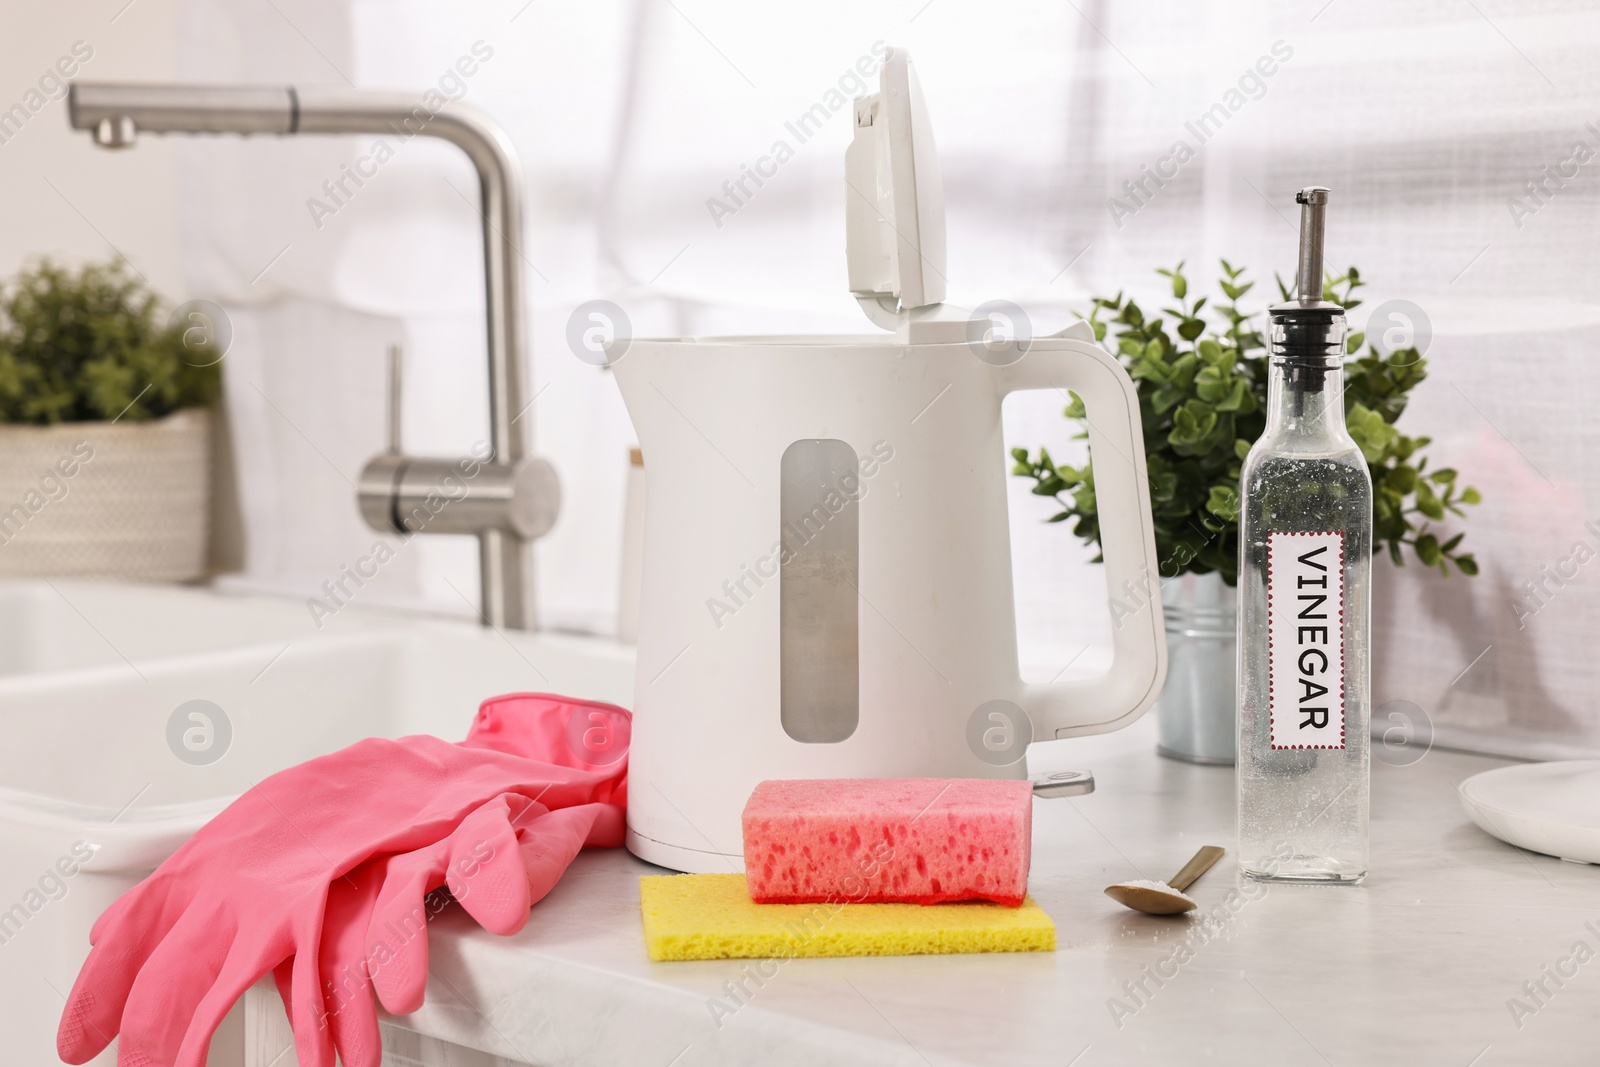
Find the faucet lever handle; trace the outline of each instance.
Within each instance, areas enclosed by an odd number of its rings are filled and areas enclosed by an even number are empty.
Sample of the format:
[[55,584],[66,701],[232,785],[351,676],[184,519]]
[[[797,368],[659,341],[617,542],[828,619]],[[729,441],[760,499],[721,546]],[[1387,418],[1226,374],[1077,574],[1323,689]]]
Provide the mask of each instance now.
[[402,455],[402,433],[401,428],[403,353],[402,346],[396,343],[388,345],[388,400],[387,423],[387,454],[394,456]]

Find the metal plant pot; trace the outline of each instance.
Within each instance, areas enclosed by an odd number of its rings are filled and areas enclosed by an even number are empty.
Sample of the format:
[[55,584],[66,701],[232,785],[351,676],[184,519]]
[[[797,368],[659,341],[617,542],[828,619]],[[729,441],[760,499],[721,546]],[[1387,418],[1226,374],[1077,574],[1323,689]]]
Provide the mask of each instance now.
[[205,570],[210,496],[211,417],[207,410],[194,407],[151,422],[81,422],[44,426],[0,425],[0,578],[37,577],[105,577],[144,581],[181,581],[199,579]]
[[1237,606],[1236,591],[1214,573],[1204,575],[1186,574],[1162,583],[1162,595],[1168,650],[1168,675],[1157,705],[1159,737],[1158,751],[1162,756],[1199,764],[1231,765],[1235,762],[1237,731]]

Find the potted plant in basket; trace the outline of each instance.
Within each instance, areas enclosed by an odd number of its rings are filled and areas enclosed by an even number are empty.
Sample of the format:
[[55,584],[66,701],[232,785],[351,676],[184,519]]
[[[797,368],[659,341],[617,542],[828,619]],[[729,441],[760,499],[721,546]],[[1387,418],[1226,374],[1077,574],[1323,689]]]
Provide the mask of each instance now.
[[[1264,341],[1238,303],[1255,285],[1224,259],[1218,300],[1190,299],[1182,264],[1157,271],[1169,281],[1173,305],[1150,318],[1131,297],[1095,298],[1088,321],[1101,342],[1109,335],[1138,390],[1169,650],[1169,675],[1158,706],[1164,754],[1199,762],[1233,763],[1235,699],[1235,595],[1238,560],[1238,479],[1242,460],[1264,428],[1269,361]],[[1464,536],[1434,526],[1482,499],[1449,468],[1430,469],[1423,453],[1431,438],[1405,436],[1395,427],[1413,389],[1426,378],[1426,361],[1415,347],[1383,354],[1375,345],[1346,364],[1346,424],[1368,464],[1374,487],[1374,551],[1386,548],[1397,566],[1409,555],[1445,573],[1477,574],[1476,560],[1459,549]],[[1100,535],[1092,463],[1079,468],[1057,463],[1044,448],[1013,450],[1014,474],[1034,481],[1033,494],[1052,498],[1059,506],[1048,522],[1072,522],[1072,533],[1098,548]],[[1362,303],[1352,295],[1363,283],[1355,267],[1325,281],[1323,298],[1353,308]],[[1072,421],[1085,419],[1083,403],[1074,395],[1064,413]],[[1346,344],[1352,358],[1362,349],[1365,335],[1353,332]],[[1118,592],[1113,591],[1113,614],[1119,610]],[[1284,300],[1291,295],[1279,279]]]
[[167,322],[158,297],[117,263],[69,269],[44,260],[20,274],[0,293],[0,576],[103,576],[144,580],[197,579],[204,571],[210,494],[211,419],[207,407],[220,391],[219,343],[211,323]]

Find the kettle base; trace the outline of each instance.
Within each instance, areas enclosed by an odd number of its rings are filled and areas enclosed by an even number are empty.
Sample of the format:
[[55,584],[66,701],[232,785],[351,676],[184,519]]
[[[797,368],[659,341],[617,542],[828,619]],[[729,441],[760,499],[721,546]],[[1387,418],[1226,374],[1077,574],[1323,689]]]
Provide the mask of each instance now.
[[665,843],[643,836],[629,826],[625,833],[625,846],[632,855],[648,863],[685,873],[742,873],[744,869],[744,858],[742,854],[733,855]]

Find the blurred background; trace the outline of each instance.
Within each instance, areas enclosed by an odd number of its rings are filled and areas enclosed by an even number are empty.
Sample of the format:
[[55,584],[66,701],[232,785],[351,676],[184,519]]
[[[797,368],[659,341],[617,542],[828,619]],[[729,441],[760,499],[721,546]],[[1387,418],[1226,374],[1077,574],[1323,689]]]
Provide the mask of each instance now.
[[[785,127],[832,93],[874,91],[851,71],[886,42],[912,50],[937,136],[948,204],[950,300],[965,307],[1002,297],[1025,307],[1038,334],[1066,326],[1094,294],[1130,293],[1159,305],[1165,282],[1153,270],[1182,260],[1197,289],[1211,293],[1219,257],[1250,268],[1250,308],[1276,300],[1273,273],[1293,275],[1298,187],[1332,187],[1329,266],[1357,265],[1368,285],[1352,326],[1389,300],[1403,300],[1431,365],[1401,428],[1436,439],[1431,453],[1484,493],[1465,526],[1478,577],[1378,563],[1375,703],[1414,701],[1448,743],[1535,756],[1600,752],[1599,639],[1600,469],[1595,468],[1600,326],[1600,73],[1593,61],[1600,11],[1594,3],[1161,0],[1077,3],[825,0],[761,12],[730,0],[380,2],[368,0],[87,0],[14,7],[0,48],[0,110],[19,103],[0,140],[0,272],[11,275],[44,253],[69,264],[119,258],[169,301],[212,300],[231,322],[208,568],[222,585],[309,596],[373,546],[351,490],[362,464],[385,444],[387,346],[404,346],[406,447],[419,454],[464,455],[486,435],[480,227],[472,169],[447,145],[404,142],[352,196],[334,198],[324,186],[375,149],[377,138],[142,138],[129,153],[106,153],[68,130],[64,101],[39,79],[73,55],[79,79],[347,86],[449,95],[485,111],[510,131],[526,174],[534,448],[560,471],[565,497],[559,524],[536,548],[544,625],[581,632],[616,632],[631,427],[609,372],[574,358],[565,331],[578,304],[605,297],[625,309],[636,335],[868,331],[845,282],[842,155],[852,131],[842,108],[802,143]],[[1025,675],[1038,679],[1105,665],[1108,617],[1065,607],[1105,596],[1087,551],[1019,478],[1013,486],[1013,553]],[[476,543],[468,538],[425,537],[385,568],[365,599],[465,616],[476,613]],[[1057,394],[1024,395],[1007,402],[1007,445],[1048,445],[1060,460],[1082,455]],[[725,188],[782,139],[794,155],[730,213]],[[763,397],[708,399],[759,413]],[[461,56],[476,57],[472,76],[453,74]]]

